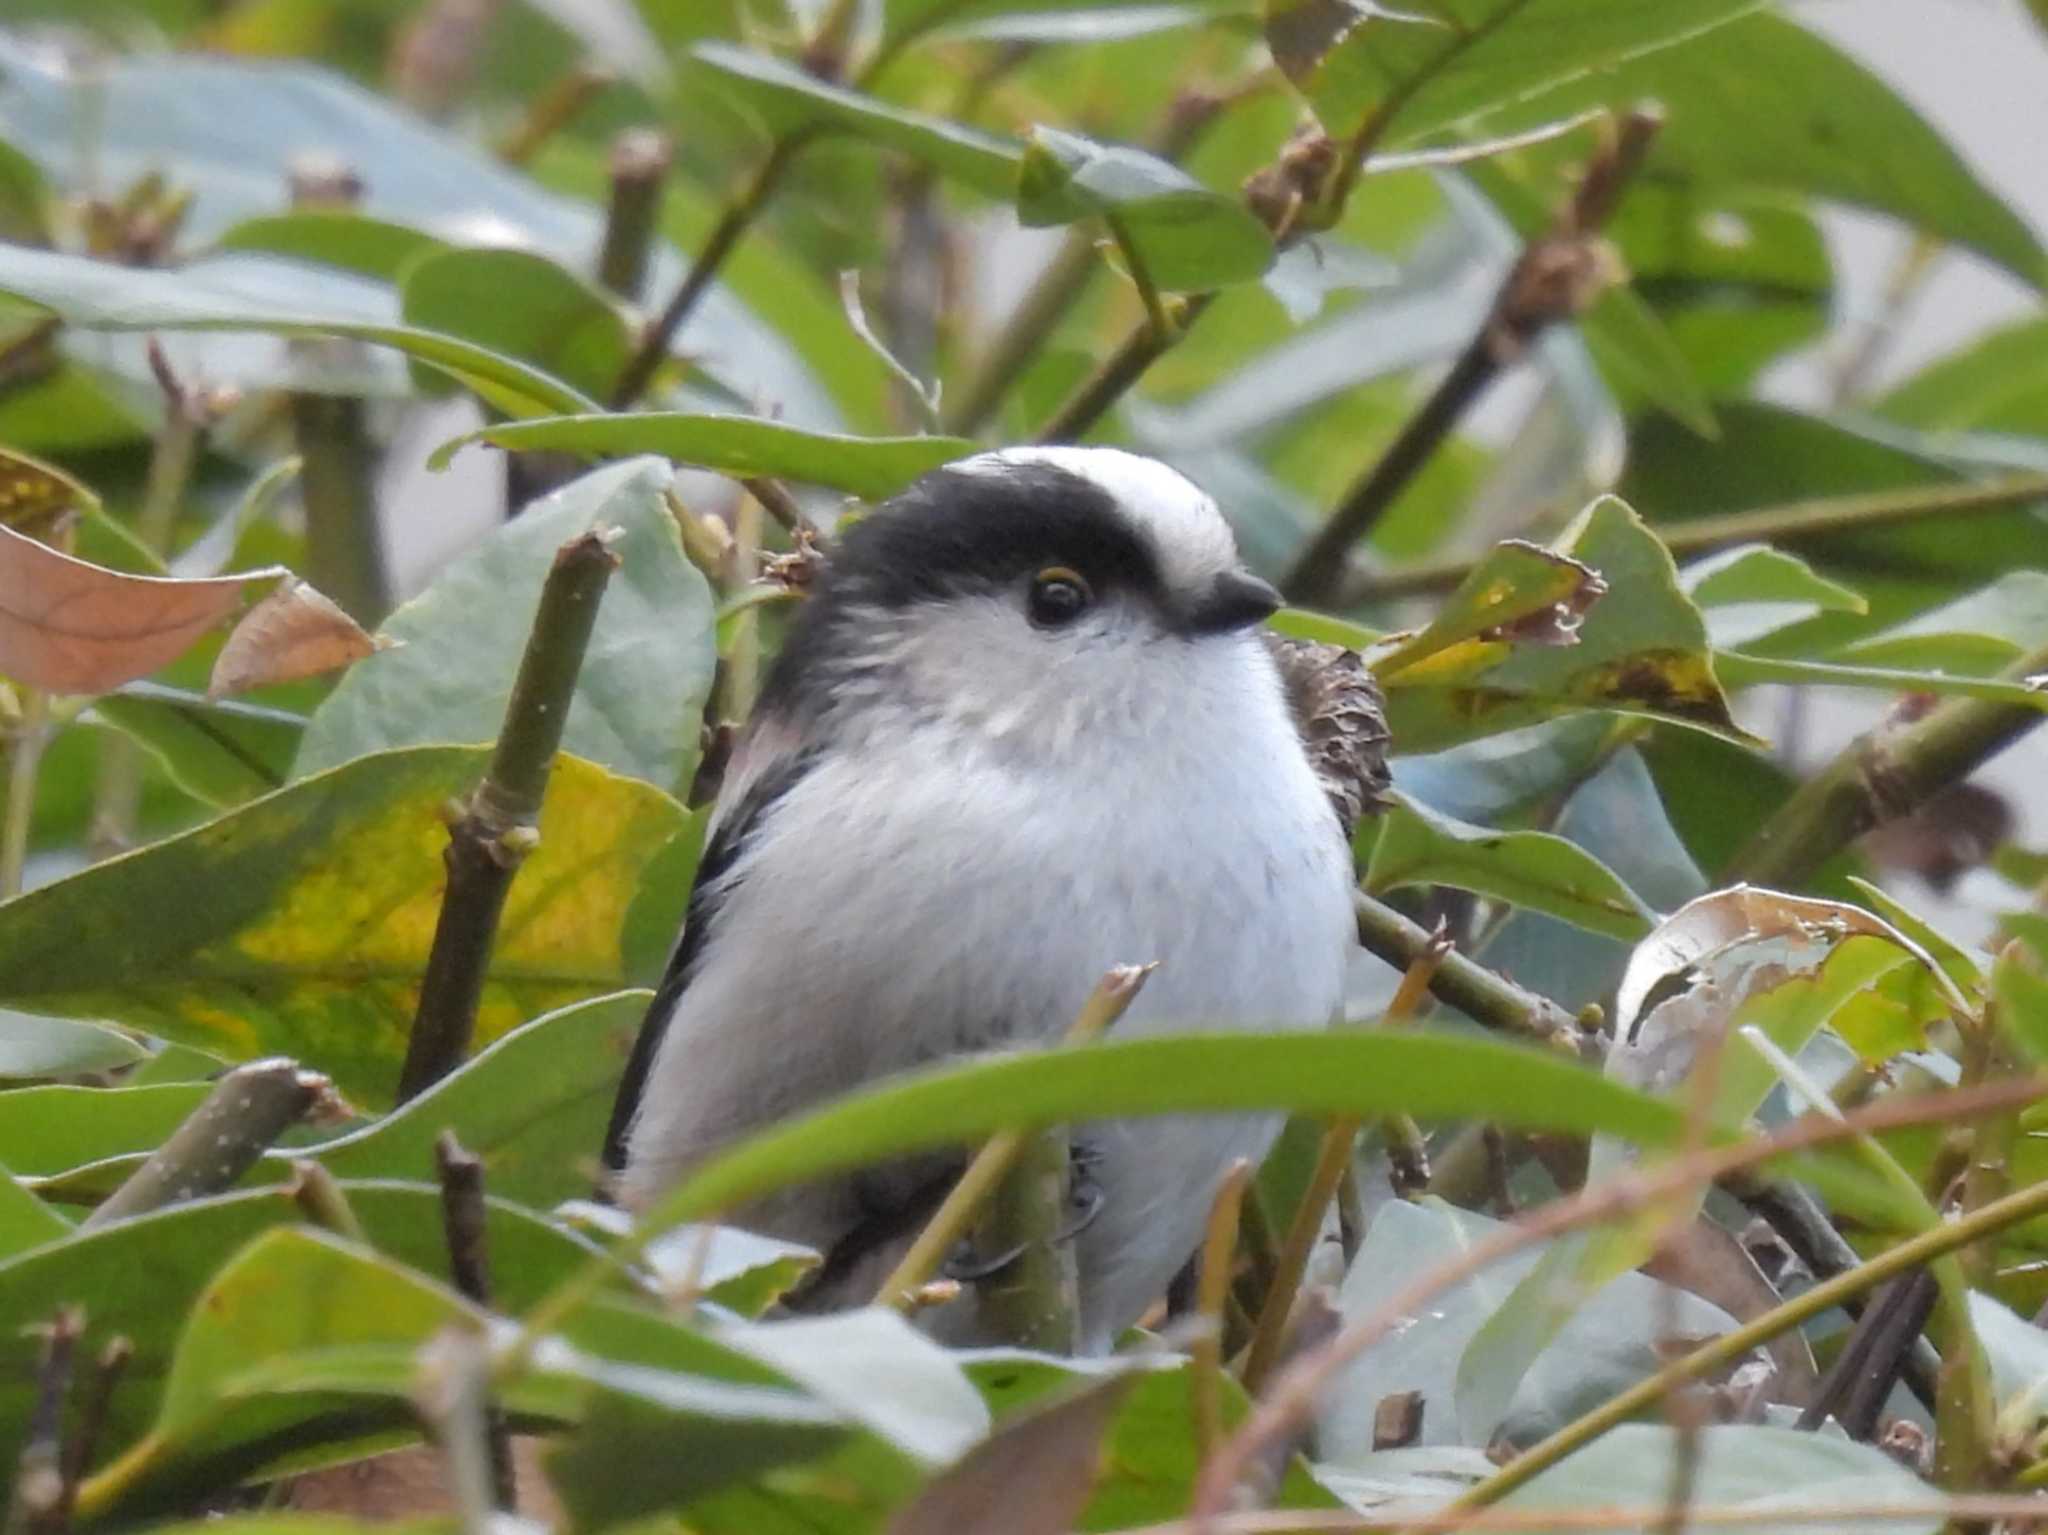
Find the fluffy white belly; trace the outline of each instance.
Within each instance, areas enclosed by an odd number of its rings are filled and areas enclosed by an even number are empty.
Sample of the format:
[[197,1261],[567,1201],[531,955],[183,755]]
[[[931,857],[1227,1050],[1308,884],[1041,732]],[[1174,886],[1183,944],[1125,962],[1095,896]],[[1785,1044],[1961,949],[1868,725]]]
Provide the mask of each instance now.
[[[624,1197],[640,1204],[707,1152],[771,1120],[895,1071],[1004,1044],[1057,1038],[1109,966],[1157,961],[1160,966],[1116,1031],[1118,1037],[1209,1027],[1323,1027],[1339,1005],[1350,934],[1349,861],[1319,787],[1297,752],[1257,756],[1239,739],[1205,765],[1198,791],[1124,772],[1062,785],[1049,816],[1046,777],[1006,771],[986,759],[934,772],[933,742],[908,733],[901,762],[879,753],[830,757],[791,788],[737,864],[698,968],[665,1035],[632,1139]],[[1078,1129],[1104,1152],[1095,1171],[1105,1202],[1079,1246],[1085,1325],[1097,1344],[1135,1318],[1194,1247],[1216,1179],[1235,1156],[1263,1154],[1277,1121],[1168,1117]],[[827,1249],[866,1214],[853,1179],[780,1194],[740,1219]]]

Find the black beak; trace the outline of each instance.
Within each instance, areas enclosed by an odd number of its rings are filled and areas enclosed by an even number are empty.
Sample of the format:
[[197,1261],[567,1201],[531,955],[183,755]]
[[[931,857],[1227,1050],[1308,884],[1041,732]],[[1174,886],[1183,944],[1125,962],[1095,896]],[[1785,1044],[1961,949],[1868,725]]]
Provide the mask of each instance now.
[[1232,571],[1219,576],[1207,592],[1187,610],[1185,627],[1192,634],[1214,634],[1251,626],[1264,620],[1283,606],[1283,597],[1271,584],[1245,571]]

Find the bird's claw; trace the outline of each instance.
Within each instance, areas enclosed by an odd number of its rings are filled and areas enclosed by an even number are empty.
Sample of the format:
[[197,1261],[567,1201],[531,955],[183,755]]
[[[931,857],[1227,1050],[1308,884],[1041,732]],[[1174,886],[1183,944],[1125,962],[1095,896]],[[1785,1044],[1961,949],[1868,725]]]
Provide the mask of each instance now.
[[[1073,1158],[1074,1175],[1068,1202],[1073,1212],[1065,1224],[1047,1240],[1056,1247],[1075,1240],[1095,1222],[1106,1202],[1106,1196],[1089,1171],[1100,1158],[1092,1151],[1077,1145]],[[958,1244],[941,1269],[942,1277],[962,1283],[971,1283],[993,1278],[1014,1265],[1031,1244],[1021,1243],[991,1258],[978,1257],[969,1241]]]

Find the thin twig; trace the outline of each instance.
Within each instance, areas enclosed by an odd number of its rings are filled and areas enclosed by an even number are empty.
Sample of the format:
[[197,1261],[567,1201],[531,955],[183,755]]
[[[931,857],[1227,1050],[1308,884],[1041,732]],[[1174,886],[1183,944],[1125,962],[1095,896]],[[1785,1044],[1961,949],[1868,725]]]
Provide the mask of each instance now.
[[1199,1257],[1195,1311],[1200,1326],[1190,1345],[1189,1385],[1197,1460],[1205,1461],[1221,1441],[1223,1429],[1222,1400],[1225,1306],[1230,1287],[1241,1212],[1252,1168],[1248,1159],[1239,1158],[1225,1172],[1214,1195]]
[[1480,329],[1429,397],[1373,465],[1351,488],[1305,547],[1280,585],[1290,601],[1299,605],[1327,604],[1341,589],[1348,552],[1371,531],[1489,385],[1551,325],[1580,313],[1607,287],[1613,272],[1598,244],[1599,233],[1640,168],[1662,123],[1658,114],[1640,108],[1622,117],[1614,138],[1589,164],[1575,193],[1545,233],[1530,240],[1504,277]]
[[[1884,723],[1852,742],[1794,793],[1753,835],[1722,876],[1724,883],[1742,881],[1785,889],[1798,888],[1830,858],[1878,824],[1912,812],[1945,789],[1964,780],[1980,766],[2043,721],[2044,713],[2034,707],[1966,698],[1946,701],[1904,727]],[[2002,679],[2030,684],[2048,669],[2048,647],[2042,647],[2004,669]]]
[[709,289],[727,257],[776,192],[787,171],[809,138],[800,132],[777,140],[739,197],[726,208],[665,308],[645,333],[616,382],[609,403],[613,410],[628,410],[641,398],[661,367],[690,314]]
[[[1488,1028],[1520,1035],[1578,1054],[1597,1042],[1597,1033],[1547,998],[1524,989],[1454,949],[1443,954],[1428,983],[1433,996]],[[1434,935],[1393,908],[1358,890],[1353,897],[1359,940],[1364,947],[1404,972],[1432,950]]]
[[84,1312],[76,1306],[64,1306],[42,1329],[42,1345],[34,1378],[34,1397],[15,1468],[14,1484],[5,1522],[6,1535],[53,1535],[62,1530],[66,1502],[64,1470],[63,1419],[71,1381],[76,1346],[84,1327]]
[[[1022,1130],[1001,1133],[985,1143],[907,1252],[877,1292],[875,1303],[905,1310],[966,1233],[982,1205],[1013,1168],[1031,1132]],[[1154,966],[1149,964],[1116,966],[1101,979],[1062,1040],[1059,1048],[1079,1048],[1099,1038],[1121,1017],[1138,995]]]
[[492,1535],[508,1505],[498,1501],[490,1433],[491,1356],[486,1338],[458,1324],[445,1329],[422,1349],[415,1394],[420,1413],[430,1426],[446,1463],[446,1483],[461,1521],[462,1535]]
[[[452,1130],[443,1130],[433,1144],[451,1278],[458,1292],[482,1309],[489,1310],[493,1305],[489,1260],[483,1162],[462,1147]],[[506,1420],[501,1410],[487,1404],[484,1410],[484,1429],[494,1505],[501,1512],[517,1512],[517,1489]]]
[[[1751,543],[1793,544],[1907,524],[1932,518],[1964,517],[2048,499],[2048,474],[2028,473],[1978,480],[1812,499],[1658,525],[1657,535],[1677,560],[1685,559]],[[1407,597],[1442,594],[1454,590],[1474,569],[1474,559],[1458,558],[1380,574],[1358,574],[1344,585],[1336,604],[1344,608]]]
[[547,142],[573,121],[599,93],[615,83],[615,76],[607,70],[580,63],[558,78],[532,103],[515,126],[498,144],[497,156],[508,165],[525,166]]
[[1866,1303],[1849,1336],[1798,1422],[1801,1428],[1816,1429],[1833,1416],[1851,1437],[1866,1441],[1872,1438],[1892,1389],[1934,1309],[1938,1288],[1933,1275],[1924,1270],[1894,1279]]
[[1214,293],[1187,297],[1176,329],[1165,333],[1155,329],[1148,317],[1090,377],[1082,383],[1038,433],[1036,440],[1044,445],[1076,442],[1095,426],[1106,413],[1166,351],[1197,322],[1214,298]]
[[[1389,1532],[1484,1531],[1508,1535],[1547,1535],[1560,1529],[1634,1532],[1652,1526],[1664,1511],[1661,1506],[1604,1504],[1596,1506],[1548,1505],[1528,1508],[1467,1510],[1454,1507],[1396,1517],[1339,1511],[1296,1509],[1246,1510],[1199,1522],[1192,1518],[1125,1530],[1122,1535],[1385,1535]],[[1695,1506],[1688,1515],[1693,1526],[1736,1529],[1758,1526],[1807,1525],[1835,1531],[1893,1523],[1925,1526],[1947,1519],[1959,1521],[2038,1520],[2048,1516],[2048,1500],[2011,1494],[1965,1494],[1916,1502],[1894,1500],[1803,1505],[1775,1501]]]
[[[1083,224],[1071,228],[1051,261],[1041,270],[986,349],[972,378],[957,392],[958,403],[947,415],[947,431],[969,436],[986,424],[1100,268],[1097,233]],[[1197,91],[1177,98],[1164,124],[1147,149],[1164,160],[1179,161],[1200,139],[1201,135],[1237,97]]]
[[[1527,1214],[1418,1276],[1375,1311],[1281,1373],[1253,1416],[1203,1470],[1193,1507],[1197,1530],[1207,1530],[1244,1471],[1268,1444],[1284,1440],[1312,1418],[1316,1404],[1338,1371],[1444,1290],[1533,1243],[1653,1205],[1729,1172],[1814,1146],[1911,1123],[1944,1122],[1956,1115],[2036,1101],[2048,1084],[2033,1077],[1876,1104],[1843,1118],[1811,1114],[1773,1133],[1613,1176]],[[2048,1183],[2043,1183],[1957,1222],[1920,1234],[1708,1344],[1548,1439],[1483,1484],[1494,1501],[1542,1468],[1522,1464],[1540,1451],[1555,1460],[1561,1435],[1573,1435],[1568,1448],[1577,1448],[1608,1427],[1656,1403],[1667,1391],[1746,1353],[1749,1348],[1896,1274],[2048,1208]]]
[[368,1238],[339,1182],[323,1164],[310,1158],[297,1158],[291,1162],[291,1179],[287,1187],[295,1204],[312,1224],[347,1240],[368,1245]]
[[242,1064],[227,1073],[166,1141],[81,1223],[82,1228],[93,1228],[232,1187],[288,1128],[336,1101],[327,1078],[281,1057]]
[[0,825],[0,900],[21,893],[32,835],[40,765],[48,740],[49,698],[42,690],[23,686],[16,691],[20,714],[7,731],[8,753],[7,797],[4,825]]
[[[138,541],[159,558],[170,555],[178,517],[213,412],[206,398],[179,378],[157,336],[151,335],[146,346],[146,358],[162,397],[162,420],[155,437],[134,530]],[[100,741],[93,809],[87,840],[88,857],[97,862],[133,846],[145,775],[145,759],[140,744],[124,733],[110,730]]]
[[447,885],[398,1088],[401,1102],[418,1094],[456,1066],[467,1051],[503,906],[520,863],[538,842],[538,821],[554,757],[560,744],[577,679],[607,584],[618,564],[608,532],[592,530],[561,546],[545,583],[500,735],[485,776],[452,826],[446,854]]
[[95,1458],[107,1424],[113,1397],[134,1357],[134,1345],[127,1336],[115,1336],[100,1350],[63,1454],[63,1483],[58,1524],[68,1528],[75,1508],[77,1492]]
[[[1246,1391],[1256,1397],[1280,1356],[1301,1281],[1324,1225],[1327,1209],[1350,1162],[1361,1121],[1343,1118],[1327,1125],[1307,1188],[1293,1215],[1241,1374]],[[1429,945],[1409,963],[1381,1025],[1397,1027],[1412,1017],[1452,947],[1441,925],[1430,937]]]
[[1073,1353],[1082,1346],[1078,1262],[1072,1242],[1060,1240],[1071,1206],[1073,1149],[1065,1126],[1056,1126],[1023,1133],[1012,1164],[991,1190],[974,1226],[972,1241],[977,1253],[1001,1256],[1000,1268],[976,1283],[976,1311],[986,1334],[1012,1346],[1054,1353]]
[[610,159],[610,199],[596,271],[600,284],[619,297],[637,302],[643,293],[673,151],[666,135],[642,127],[623,131],[613,142]]

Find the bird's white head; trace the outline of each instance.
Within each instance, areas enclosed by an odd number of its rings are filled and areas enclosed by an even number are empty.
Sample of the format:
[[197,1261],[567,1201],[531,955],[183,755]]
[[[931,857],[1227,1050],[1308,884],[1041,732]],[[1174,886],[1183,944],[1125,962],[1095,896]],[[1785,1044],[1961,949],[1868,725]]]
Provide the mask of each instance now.
[[1104,448],[1034,447],[987,453],[940,469],[844,531],[761,700],[766,709],[807,713],[871,705],[877,725],[903,709],[953,720],[981,734],[1038,752],[1064,749],[1083,735],[1129,738],[1152,731],[1168,713],[1270,683],[1270,663],[1250,632],[1280,604],[1274,588],[1242,567],[1229,526],[1212,499],[1177,471],[1152,459]]

